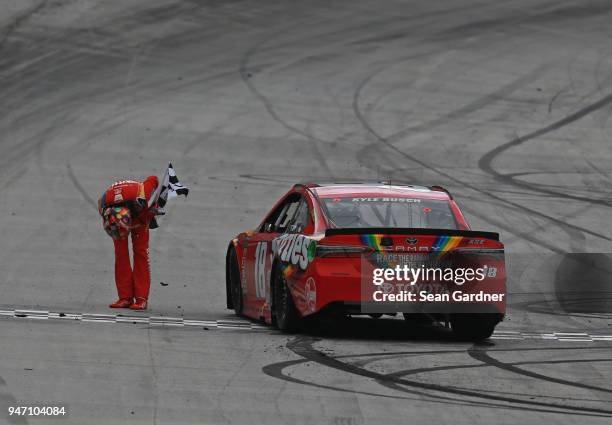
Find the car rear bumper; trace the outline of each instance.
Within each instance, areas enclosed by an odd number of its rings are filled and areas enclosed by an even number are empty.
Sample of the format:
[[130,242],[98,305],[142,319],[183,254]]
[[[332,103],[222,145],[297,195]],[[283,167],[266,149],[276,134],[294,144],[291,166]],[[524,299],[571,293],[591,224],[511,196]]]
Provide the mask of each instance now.
[[[418,301],[408,302],[374,302],[362,287],[362,279],[359,268],[359,261],[342,261],[336,260],[314,261],[309,272],[309,279],[310,283],[299,290],[299,299],[306,299],[310,301],[310,307],[298,302],[298,308],[304,316],[330,308],[342,310],[350,314],[393,313],[462,314],[498,314],[503,316],[506,310],[505,293],[505,281],[496,281],[486,287],[488,291],[505,294],[502,302],[454,302],[451,296],[451,302]],[[474,292],[469,287],[459,287],[467,293]]]

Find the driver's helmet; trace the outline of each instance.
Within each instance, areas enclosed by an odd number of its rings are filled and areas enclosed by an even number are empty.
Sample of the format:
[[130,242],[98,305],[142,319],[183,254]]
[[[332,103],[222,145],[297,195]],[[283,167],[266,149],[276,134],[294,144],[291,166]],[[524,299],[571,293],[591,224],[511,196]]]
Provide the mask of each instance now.
[[126,238],[132,228],[132,220],[129,208],[122,206],[115,206],[104,209],[103,214],[103,225],[105,230],[109,236],[116,240]]
[[361,219],[361,214],[357,205],[349,202],[328,203],[328,210],[332,220],[339,228],[355,227],[360,227]]

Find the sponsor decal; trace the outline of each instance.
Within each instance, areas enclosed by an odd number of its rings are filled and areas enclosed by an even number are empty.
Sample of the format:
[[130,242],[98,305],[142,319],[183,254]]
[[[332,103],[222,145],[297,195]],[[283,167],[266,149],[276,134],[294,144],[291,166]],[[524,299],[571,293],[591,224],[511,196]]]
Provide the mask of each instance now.
[[276,256],[283,262],[305,271],[314,258],[316,250],[316,241],[306,236],[299,234],[284,234],[272,240],[272,253]]
[[487,267],[485,264],[485,269],[487,273],[487,277],[492,278],[498,277],[497,276],[497,268],[495,267]]
[[304,289],[306,306],[309,312],[316,312],[316,285],[315,281],[313,277],[309,277],[305,283]]
[[255,255],[255,282],[256,298],[265,298],[266,276],[266,264],[267,242],[259,242],[257,245]]
[[119,202],[123,201],[122,191],[120,188],[116,188],[112,191],[114,191],[114,201],[112,202]]
[[240,274],[241,278],[241,285],[244,296],[247,292],[246,287],[247,289],[246,264],[246,255],[247,251],[243,249],[243,254],[241,260],[241,270]]
[[137,181],[131,180],[121,180],[114,183],[113,186],[119,186],[129,184],[139,183]]

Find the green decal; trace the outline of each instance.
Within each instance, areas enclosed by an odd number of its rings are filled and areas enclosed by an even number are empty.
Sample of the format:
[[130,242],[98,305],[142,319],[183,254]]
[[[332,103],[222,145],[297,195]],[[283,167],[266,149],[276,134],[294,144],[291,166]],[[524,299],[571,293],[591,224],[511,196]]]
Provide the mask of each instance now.
[[315,240],[311,240],[307,250],[308,260],[309,264],[315,257],[316,251],[316,242]]

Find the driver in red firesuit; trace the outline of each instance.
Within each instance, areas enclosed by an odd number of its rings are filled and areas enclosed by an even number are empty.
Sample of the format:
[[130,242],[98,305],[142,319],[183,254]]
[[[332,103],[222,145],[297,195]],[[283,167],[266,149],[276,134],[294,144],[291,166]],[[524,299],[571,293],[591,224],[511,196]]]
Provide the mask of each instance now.
[[[116,181],[104,193],[98,202],[99,212],[103,219],[104,228],[113,239],[115,256],[115,279],[118,295],[118,300],[108,306],[112,308],[129,308],[135,310],[146,310],[150,286],[149,241],[149,228],[155,228],[156,206],[148,207],[149,202],[159,184],[156,176],[149,176],[142,182],[127,180]],[[131,236],[134,266],[131,268],[128,243],[128,236]]]

